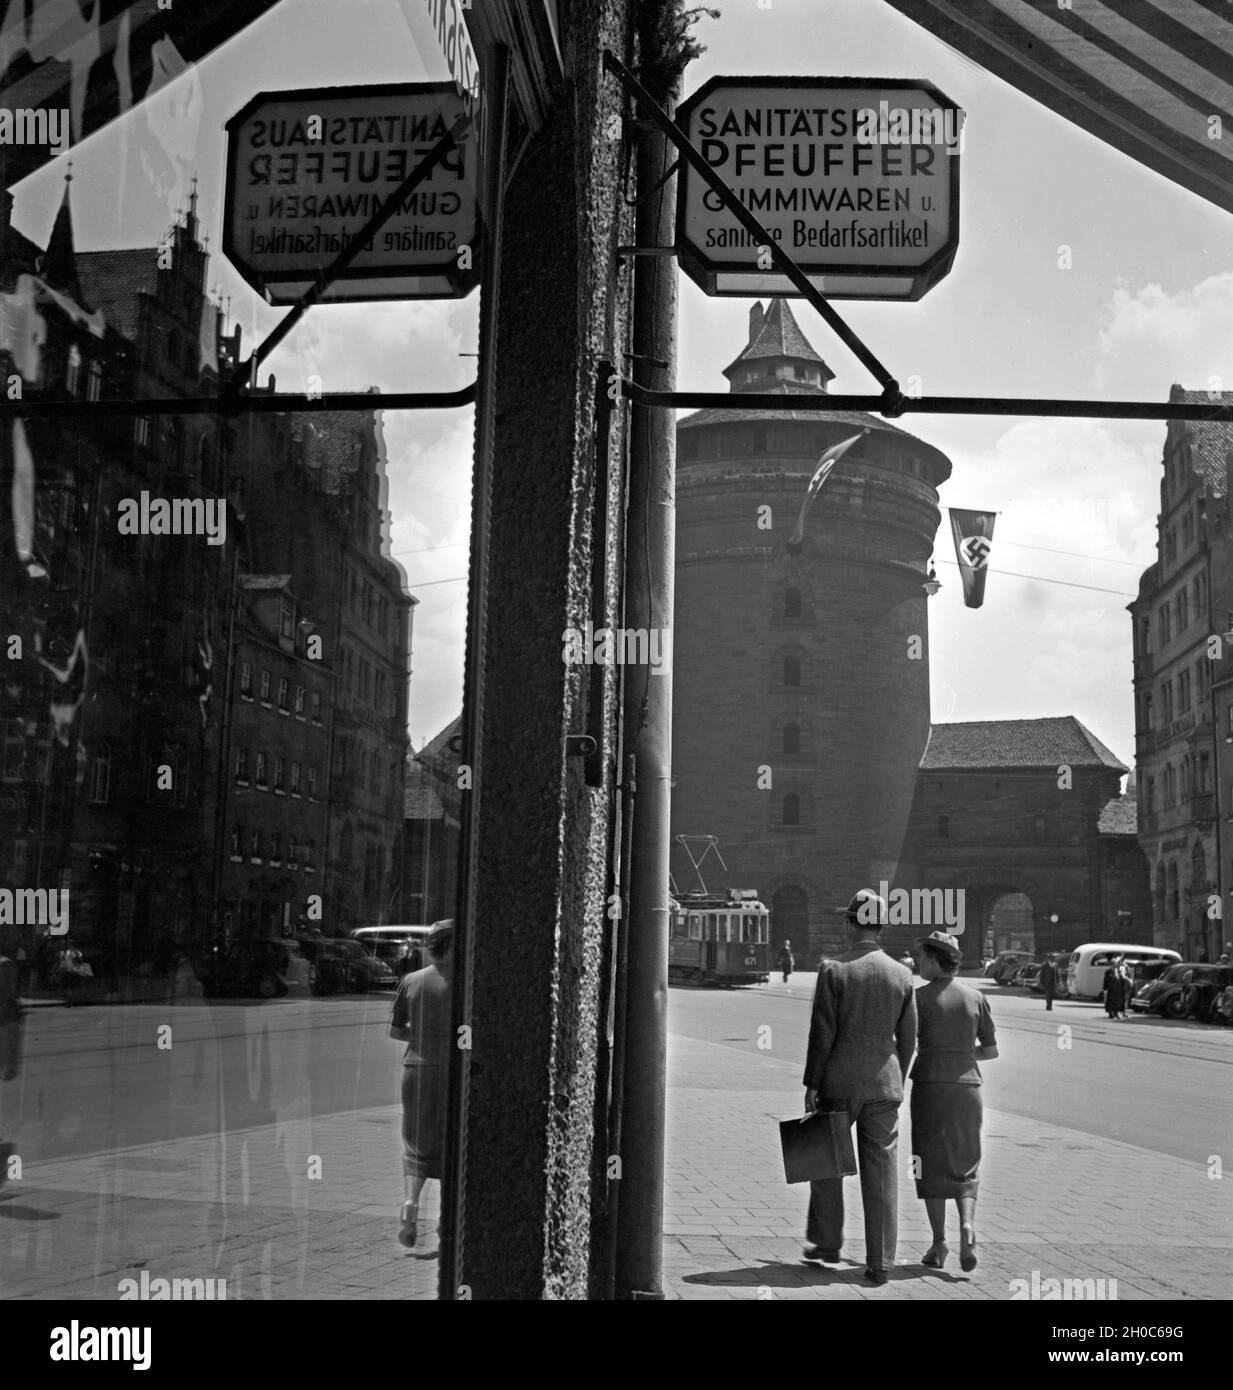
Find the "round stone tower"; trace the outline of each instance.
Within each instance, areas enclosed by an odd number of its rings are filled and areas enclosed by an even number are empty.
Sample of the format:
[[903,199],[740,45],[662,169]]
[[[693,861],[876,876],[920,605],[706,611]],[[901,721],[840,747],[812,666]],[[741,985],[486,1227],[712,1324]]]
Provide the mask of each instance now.
[[[840,947],[841,910],[857,888],[894,882],[920,760],[931,732],[926,581],[940,518],[937,489],[950,475],[951,463],[940,451],[896,426],[865,413],[766,415],[743,409],[706,409],[679,420],[678,439],[672,834],[716,835],[727,873],[710,857],[704,872],[708,889],[755,888],[772,911],[772,941],[790,939],[799,964],[810,965]],[[733,392],[822,394],[834,375],[805,339],[784,299],[751,309],[749,342],[725,372]],[[788,544],[811,479],[826,449],[868,429],[837,461],[808,511],[799,548]],[[679,890],[697,886],[685,852],[674,840],[672,868]]]

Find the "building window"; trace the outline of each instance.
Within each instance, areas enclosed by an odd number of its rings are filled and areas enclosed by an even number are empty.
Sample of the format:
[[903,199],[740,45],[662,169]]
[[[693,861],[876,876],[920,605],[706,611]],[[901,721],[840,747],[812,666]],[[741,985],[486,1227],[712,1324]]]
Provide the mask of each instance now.
[[231,828],[230,851],[232,860],[238,860],[242,858],[244,839],[244,827],[238,823]]
[[1167,728],[1173,721],[1173,690],[1171,681],[1166,681],[1162,684],[1161,693],[1162,727]]
[[784,592],[784,604],[783,617],[790,620],[800,619],[802,615],[802,600],[801,591],[795,587],[789,587]]
[[110,797],[111,760],[111,745],[104,740],[98,745],[90,761],[89,790],[90,801],[94,804],[108,804]]
[[267,786],[267,756],[265,752],[260,751],[256,753],[255,776],[255,781],[258,786],[263,787]]
[[1179,717],[1191,708],[1191,688],[1189,671],[1181,671],[1177,678],[1178,698],[1178,711]]
[[1158,618],[1162,647],[1171,640],[1171,631],[1170,612],[1167,604],[1159,609]]
[[306,771],[307,783],[307,793],[310,798],[315,800],[317,797],[317,788],[318,776],[316,766],[309,766]]
[[249,751],[246,746],[242,746],[237,749],[235,772],[236,780],[247,785],[249,778]]
[[293,639],[295,631],[295,614],[294,603],[288,596],[282,596],[280,604],[280,635],[285,638]]
[[271,678],[269,670],[263,669],[260,675],[260,699],[263,704],[267,706],[270,704]]
[[76,344],[71,344],[67,356],[65,383],[67,393],[74,396],[78,395],[80,384],[82,357],[79,349]]
[[297,718],[303,719],[305,706],[305,688],[301,685],[297,685],[295,694],[294,711]]
[[800,657],[794,654],[790,654],[783,659],[783,684],[788,687],[799,687],[801,683],[801,664]]
[[289,681],[285,678],[280,678],[278,690],[278,709],[283,713],[289,713],[288,696],[289,698]]
[[311,872],[315,870],[315,860],[316,856],[315,845],[315,839],[310,837],[304,846],[304,860],[306,871]]
[[250,838],[249,849],[250,859],[259,863],[262,858],[262,832],[256,828],[251,831]]
[[1180,900],[1178,872],[1176,862],[1170,862],[1167,871],[1167,912],[1170,920],[1176,920],[1180,914]]
[[799,724],[793,722],[785,724],[783,731],[783,747],[782,751],[786,754],[799,754],[801,750],[801,733]]
[[1154,776],[1146,779],[1146,797],[1145,808],[1147,812],[1151,813],[1155,811],[1156,807],[1156,785]]
[[87,398],[89,402],[96,402],[101,398],[102,375],[102,367],[99,361],[92,359],[88,365]]
[[290,776],[290,793],[295,796],[300,796],[301,778],[301,764],[298,762],[292,762]]
[[285,790],[284,783],[284,771],[285,763],[283,757],[275,756],[273,764],[273,787],[275,791],[280,793]]
[[149,416],[138,416],[134,423],[134,439],[137,446],[143,448],[149,448],[151,436],[151,421]]
[[788,793],[783,797],[782,806],[782,818],[781,823],[786,826],[796,826],[800,824],[800,799],[797,793]]
[[1204,751],[1199,754],[1198,777],[1198,785],[1197,790],[1200,795],[1207,795],[1211,790],[1211,772],[1210,755]]
[[240,693],[242,698],[251,701],[253,697],[252,674],[252,666],[250,662],[244,660],[241,667]]
[[322,721],[322,697],[319,691],[313,690],[311,698],[311,717],[314,722],[320,724]]
[[269,859],[270,863],[277,866],[281,864],[282,850],[281,852],[282,837],[280,831],[275,831],[271,833]]

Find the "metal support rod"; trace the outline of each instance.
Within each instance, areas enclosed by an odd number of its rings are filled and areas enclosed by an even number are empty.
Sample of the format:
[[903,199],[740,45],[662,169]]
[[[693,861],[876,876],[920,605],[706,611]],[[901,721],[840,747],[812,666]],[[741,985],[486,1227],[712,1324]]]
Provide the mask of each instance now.
[[11,418],[103,418],[119,416],[206,415],[275,414],[326,411],[349,411],[451,409],[474,404],[478,385],[473,382],[453,392],[349,392],[312,395],[267,392],[231,395],[221,398],[211,396],[138,400],[86,400],[49,398],[15,401],[0,400],[0,420]]
[[907,414],[941,414],[1007,416],[1040,416],[1161,421],[1202,421],[1233,422],[1233,404],[1211,402],[1148,402],[949,396],[901,397],[897,409],[887,410],[882,396],[850,394],[796,394],[777,396],[748,393],[658,391],[646,389],[635,380],[622,378],[621,394],[636,403],[678,409],[739,409],[771,414],[809,413],[820,414],[860,411],[888,416]]
[[[675,146],[747,232],[766,248],[776,269],[788,279],[884,388],[887,402],[891,403],[900,393],[898,382],[839,315],[766,229],[740,201],[669,116],[615,55],[607,48],[604,53],[604,64],[646,108],[655,124]],[[668,244],[673,240],[673,228],[668,226],[659,243],[652,243],[639,237],[640,244]]]
[[291,331],[307,311],[358,256],[368,242],[394,214],[409,195],[431,175],[471,122],[470,116],[463,114],[458,119],[357,233],[344,250],[317,277],[315,281],[244,363],[238,366],[223,391],[238,391],[245,385],[254,386],[258,366]]

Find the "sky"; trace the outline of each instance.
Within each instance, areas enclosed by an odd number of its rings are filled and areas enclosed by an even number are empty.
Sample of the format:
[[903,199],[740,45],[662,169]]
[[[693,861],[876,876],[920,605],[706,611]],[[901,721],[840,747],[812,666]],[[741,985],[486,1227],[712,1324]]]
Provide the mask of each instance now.
[[[987,73],[878,0],[714,0],[720,19],[703,18],[695,31],[707,50],[686,72],[684,95],[717,74],[927,78],[966,111],[959,248],[951,274],[914,305],[845,301],[837,309],[902,383],[919,376],[923,394],[1165,400],[1175,381],[1194,389],[1233,388],[1233,274],[1229,215],[1116,152]],[[1130,766],[1134,749],[1129,602],[1155,552],[1163,424],[1027,418],[912,416],[895,421],[949,454],[954,468],[940,504],[999,511],[983,609],[966,609],[944,514],[935,555],[943,589],[929,604],[932,716],[935,722],[1074,714]],[[199,217],[214,249],[220,239],[226,120],[260,89],[444,79],[446,65],[424,23],[422,0],[286,0],[141,108],[73,150],[73,209],[79,250],[156,244],[199,176]],[[473,415],[468,410],[386,414],[394,550],[417,597],[410,710],[412,743],[418,748],[457,715],[461,699]],[[280,389],[303,390],[315,372],[326,389],[445,390],[474,378],[479,294],[464,300],[316,307],[268,361]],[[684,390],[727,390],[721,372],[746,342],[749,300],[709,298],[682,274],[677,384]],[[808,305],[793,306],[803,331],[836,374],[833,392],[875,391],[875,383]],[[63,159],[19,187],[14,220],[33,239],[45,240],[63,189]],[[249,348],[280,318],[215,253],[209,279],[225,293]]]

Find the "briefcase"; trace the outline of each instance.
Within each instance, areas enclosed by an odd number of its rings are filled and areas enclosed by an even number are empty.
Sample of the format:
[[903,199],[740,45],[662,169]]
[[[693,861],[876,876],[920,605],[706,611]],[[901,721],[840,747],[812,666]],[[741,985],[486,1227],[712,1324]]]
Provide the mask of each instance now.
[[817,1110],[803,1117],[780,1121],[779,1126],[786,1181],[791,1184],[823,1179],[835,1179],[858,1172],[852,1140],[848,1110]]

